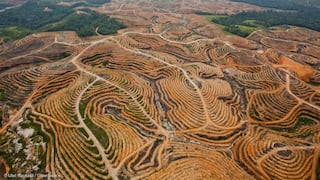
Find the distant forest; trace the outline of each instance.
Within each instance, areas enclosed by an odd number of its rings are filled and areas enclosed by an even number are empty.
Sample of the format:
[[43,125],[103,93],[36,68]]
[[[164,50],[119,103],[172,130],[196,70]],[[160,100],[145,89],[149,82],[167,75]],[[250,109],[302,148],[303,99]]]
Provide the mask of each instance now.
[[[232,15],[224,15],[223,17],[215,18],[215,15],[210,14],[203,12],[198,12],[198,14],[203,15],[212,15],[211,21],[220,25],[227,32],[245,37],[249,35],[252,31],[273,26],[284,25],[290,25],[308,28],[313,30],[320,31],[320,7],[308,5],[307,1],[303,0],[231,0],[237,2],[243,2],[253,4],[259,6],[269,8],[273,8],[266,11],[258,12],[243,12],[238,14]],[[316,4],[316,1],[308,1],[311,3]]]
[[320,8],[312,5],[319,4],[319,1],[312,0],[308,1],[304,0],[233,0],[231,1],[244,2],[264,7],[284,10],[288,10],[283,12],[275,11],[271,10],[266,12],[251,12],[243,13],[232,16],[233,21],[249,18],[255,20],[265,23],[266,26],[271,26],[280,25],[284,24],[304,27],[319,31],[320,31]]
[[[5,12],[0,12],[0,37],[4,38],[5,41],[18,39],[35,32],[54,31],[72,30],[77,32],[79,36],[90,36],[96,34],[95,29],[98,27],[100,34],[110,34],[115,33],[119,29],[124,28],[124,25],[123,25],[114,19],[102,14],[97,13],[88,9],[81,9],[82,13],[77,13],[74,8],[81,6],[92,6],[108,2],[111,0],[88,0],[86,2],[77,3],[72,6],[67,6],[57,5],[55,0],[30,0],[19,7],[4,11]],[[65,0],[69,2],[74,2],[74,0]]]
[[259,6],[268,8],[272,8],[286,10],[298,10],[302,8],[305,9],[305,8],[309,8],[313,6],[318,6],[320,5],[320,1],[318,0],[232,0],[230,1],[239,2],[243,2]]
[[95,35],[95,29],[98,28],[98,33],[103,34],[112,34],[116,33],[117,30],[121,28],[122,28],[126,27],[114,19],[107,16],[101,15],[89,9],[82,9],[83,14],[78,14],[74,13],[65,18],[62,22],[55,24],[50,27],[47,28],[47,31],[52,31],[69,30],[76,31],[80,37]]

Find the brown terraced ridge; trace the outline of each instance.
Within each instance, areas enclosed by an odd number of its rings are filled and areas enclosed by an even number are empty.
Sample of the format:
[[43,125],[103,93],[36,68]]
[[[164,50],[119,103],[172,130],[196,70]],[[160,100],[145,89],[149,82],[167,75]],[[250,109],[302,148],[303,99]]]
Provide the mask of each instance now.
[[[0,128],[0,145],[1,163],[4,162],[7,172],[29,173],[33,167],[38,166],[38,172],[58,175],[63,179],[316,179],[319,170],[320,116],[320,33],[308,29],[296,27],[279,27],[268,30],[259,30],[244,38],[224,34],[222,30],[201,16],[194,14],[195,10],[216,13],[223,11],[233,14],[239,9],[250,10],[262,10],[257,7],[240,3],[224,1],[215,2],[186,0],[182,3],[178,1],[125,1],[119,0],[91,9],[100,13],[104,13],[118,19],[128,27],[113,35],[98,34],[92,37],[80,38],[73,32],[61,32],[37,33],[11,43],[3,43],[0,48],[0,89],[4,91],[6,99],[0,103],[3,114],[2,126]],[[21,143],[25,151],[15,152],[16,142]],[[35,132],[28,138],[23,137],[31,128]],[[62,52],[69,54],[69,57],[60,56]]]

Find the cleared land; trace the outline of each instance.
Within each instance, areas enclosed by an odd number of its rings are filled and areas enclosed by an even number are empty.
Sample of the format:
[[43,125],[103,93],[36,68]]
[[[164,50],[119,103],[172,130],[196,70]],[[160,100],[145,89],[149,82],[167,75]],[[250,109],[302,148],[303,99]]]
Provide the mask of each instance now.
[[[0,173],[49,173],[65,179],[251,179],[316,179],[319,172],[320,134],[320,33],[309,29],[294,27],[274,27],[273,29],[256,31],[246,38],[225,35],[219,27],[207,21],[207,19],[193,13],[217,5],[209,1],[186,1],[182,4],[178,1],[165,2],[159,1],[113,1],[106,6],[96,7],[91,9],[118,19],[129,28],[118,30],[118,35],[98,36],[80,38],[73,32],[36,33],[17,41],[2,44],[0,48],[0,106],[2,110],[2,118],[0,130]],[[232,3],[232,7],[224,5],[228,11],[237,10],[237,3]],[[256,8],[240,3],[240,7]]]

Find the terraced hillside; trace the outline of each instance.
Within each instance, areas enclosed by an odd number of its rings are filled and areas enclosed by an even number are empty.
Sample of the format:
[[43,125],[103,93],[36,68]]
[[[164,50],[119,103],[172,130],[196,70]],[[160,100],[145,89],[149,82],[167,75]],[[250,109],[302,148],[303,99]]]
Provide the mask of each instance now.
[[[207,21],[204,17],[193,14],[193,11],[216,5],[210,1],[200,1],[196,4],[187,0],[180,6],[172,6],[178,2],[164,3],[150,1],[147,7],[143,1],[124,2],[114,1],[105,6],[91,9],[104,13],[121,20],[128,28],[121,30],[115,35],[80,38],[73,32],[57,32],[33,34],[17,41],[6,43],[0,46],[0,105],[1,109],[0,148],[0,174],[45,174],[64,179],[316,179],[319,174],[320,130],[320,32],[296,27],[276,27],[272,29],[256,31],[246,38],[225,35],[221,29]],[[236,9],[237,3],[231,3],[235,6],[224,6],[231,11]],[[237,4],[251,9],[255,6]]]

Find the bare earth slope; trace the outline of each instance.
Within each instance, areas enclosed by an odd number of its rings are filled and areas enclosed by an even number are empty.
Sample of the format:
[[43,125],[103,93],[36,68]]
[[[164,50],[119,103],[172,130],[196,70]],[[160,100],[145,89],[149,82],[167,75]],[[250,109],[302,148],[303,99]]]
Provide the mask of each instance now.
[[[73,32],[42,33],[29,36],[21,40],[5,44],[0,47],[0,89],[4,90],[5,100],[0,101],[2,110],[2,125],[0,129],[0,173],[49,174],[66,179],[273,179],[316,179],[320,149],[320,33],[306,29],[295,27],[278,27],[271,30],[260,30],[245,38],[224,35],[222,31],[202,17],[189,13],[195,10],[214,5],[210,2],[201,2],[189,10],[183,6],[173,10],[174,5],[151,3],[147,6],[140,1],[122,3],[116,1],[95,10],[120,18],[129,28],[122,30],[115,36],[98,36],[80,40]],[[224,6],[231,11],[233,6]]]

